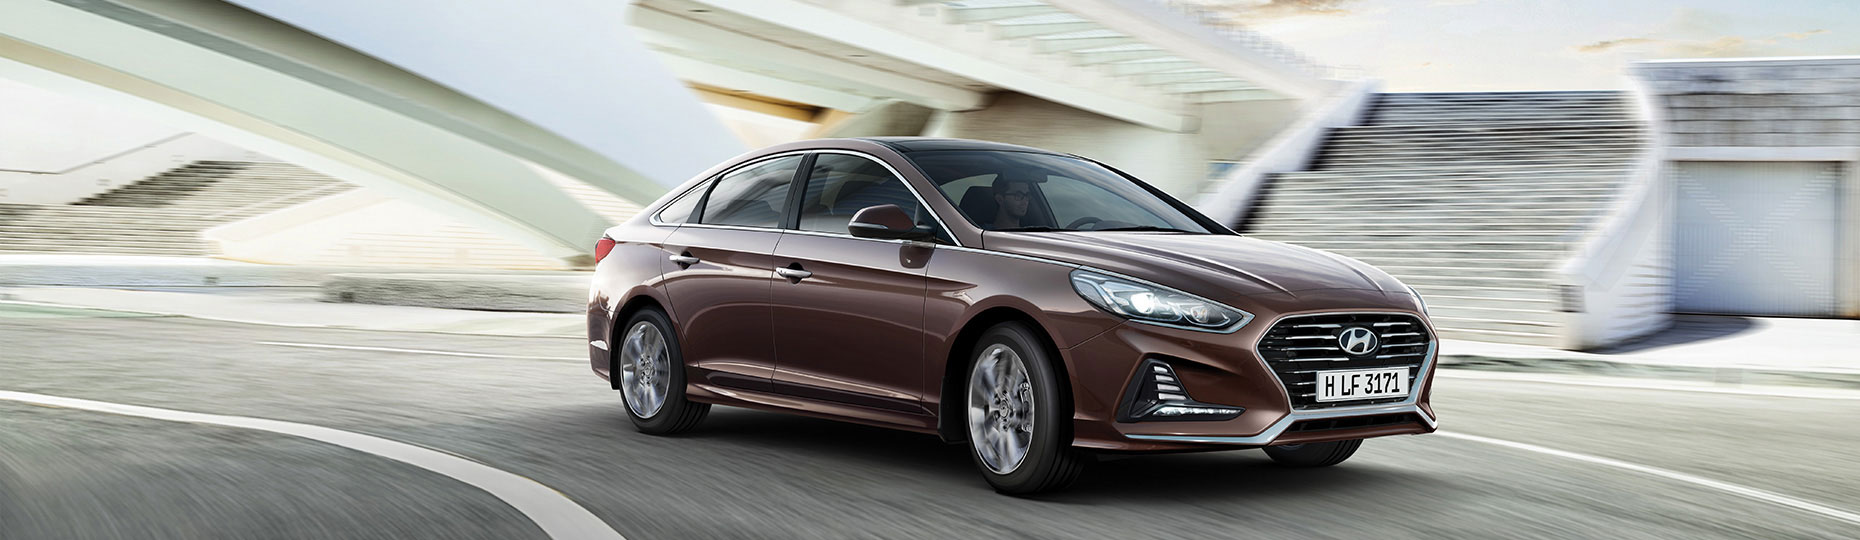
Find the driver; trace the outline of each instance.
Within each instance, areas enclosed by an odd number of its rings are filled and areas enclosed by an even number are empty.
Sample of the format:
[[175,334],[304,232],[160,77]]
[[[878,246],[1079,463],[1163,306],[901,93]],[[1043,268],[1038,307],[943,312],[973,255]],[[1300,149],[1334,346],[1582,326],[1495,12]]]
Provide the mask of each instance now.
[[1009,179],[1004,175],[998,175],[992,185],[993,196],[997,205],[997,214],[988,228],[996,230],[1024,227],[1023,221],[1029,209],[1032,187],[1030,182],[1019,179]]

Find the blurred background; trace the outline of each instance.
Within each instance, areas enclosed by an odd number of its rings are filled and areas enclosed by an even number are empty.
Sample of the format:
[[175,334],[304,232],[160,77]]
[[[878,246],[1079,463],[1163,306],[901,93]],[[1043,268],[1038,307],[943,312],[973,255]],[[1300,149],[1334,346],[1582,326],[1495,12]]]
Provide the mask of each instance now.
[[[682,537],[1353,537],[1848,537],[1860,520],[1860,423],[1860,3],[1840,1],[1366,0],[395,0],[0,0],[0,418],[0,538],[23,538]],[[963,451],[920,436],[748,411],[724,411],[691,439],[646,439],[631,432],[612,392],[582,370],[587,274],[599,233],[713,164],[754,148],[813,137],[951,136],[1036,146],[1096,158],[1153,184],[1246,234],[1333,251],[1381,267],[1424,294],[1441,337],[1443,435],[1371,442],[1350,465],[1314,473],[1279,470],[1250,452],[1105,460],[1078,490],[1038,501],[995,497],[969,471]],[[332,427],[461,457],[560,492],[535,501],[301,433],[110,409],[105,402]],[[517,501],[582,511],[596,530],[554,527]]]

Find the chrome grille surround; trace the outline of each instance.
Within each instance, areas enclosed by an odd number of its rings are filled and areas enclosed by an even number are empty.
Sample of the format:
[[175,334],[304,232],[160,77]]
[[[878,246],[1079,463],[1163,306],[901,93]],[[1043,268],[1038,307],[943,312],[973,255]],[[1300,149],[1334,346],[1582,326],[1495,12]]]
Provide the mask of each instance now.
[[[1335,312],[1283,316],[1261,336],[1255,347],[1256,352],[1285,388],[1293,410],[1316,410],[1413,402],[1420,393],[1419,384],[1432,364],[1436,341],[1427,325],[1418,316],[1400,312]],[[1408,367],[1410,395],[1405,397],[1334,402],[1317,402],[1315,396],[1316,371],[1324,371],[1384,367]],[[1337,337],[1342,329],[1358,326],[1374,330],[1380,342],[1377,349],[1366,355],[1349,355],[1340,348]]]

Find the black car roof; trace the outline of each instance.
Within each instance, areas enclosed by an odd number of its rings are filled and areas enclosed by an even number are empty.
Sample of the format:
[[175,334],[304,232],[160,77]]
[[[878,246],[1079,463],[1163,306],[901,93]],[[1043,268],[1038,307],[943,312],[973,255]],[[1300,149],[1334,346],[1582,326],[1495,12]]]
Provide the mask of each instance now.
[[952,150],[985,150],[1027,152],[1060,155],[1066,154],[1032,147],[985,141],[951,138],[917,137],[862,137],[857,139],[885,145],[900,153]]

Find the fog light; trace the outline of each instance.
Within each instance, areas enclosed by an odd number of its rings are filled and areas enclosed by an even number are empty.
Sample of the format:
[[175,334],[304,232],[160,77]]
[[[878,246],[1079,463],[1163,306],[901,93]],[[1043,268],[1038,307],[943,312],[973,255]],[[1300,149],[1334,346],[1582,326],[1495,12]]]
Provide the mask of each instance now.
[[1125,399],[1119,415],[1119,422],[1138,422],[1148,420],[1223,420],[1235,418],[1246,410],[1242,407],[1207,404],[1193,400],[1171,366],[1161,360],[1147,359],[1125,393]]
[[1187,416],[1210,415],[1238,415],[1240,409],[1219,407],[1164,405],[1151,412],[1150,416]]

